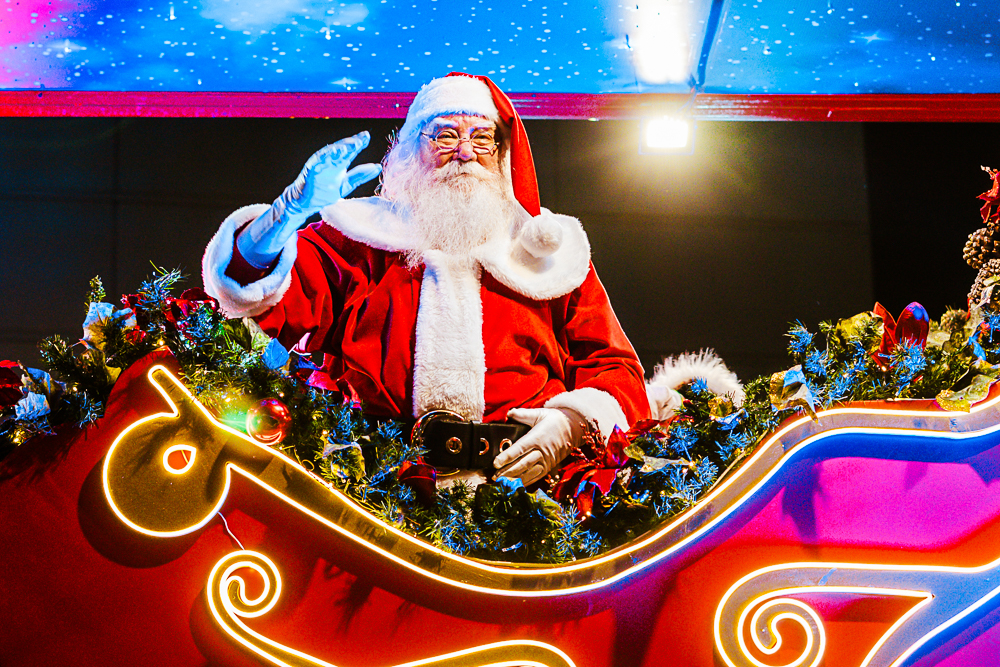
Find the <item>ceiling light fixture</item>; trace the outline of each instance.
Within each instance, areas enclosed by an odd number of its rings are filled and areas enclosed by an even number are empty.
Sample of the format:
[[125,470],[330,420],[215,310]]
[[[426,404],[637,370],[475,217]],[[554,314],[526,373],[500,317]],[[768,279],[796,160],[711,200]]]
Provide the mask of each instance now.
[[640,154],[664,154],[687,155],[693,154],[695,121],[687,114],[679,115],[667,115],[645,118],[642,122],[642,126],[640,150]]

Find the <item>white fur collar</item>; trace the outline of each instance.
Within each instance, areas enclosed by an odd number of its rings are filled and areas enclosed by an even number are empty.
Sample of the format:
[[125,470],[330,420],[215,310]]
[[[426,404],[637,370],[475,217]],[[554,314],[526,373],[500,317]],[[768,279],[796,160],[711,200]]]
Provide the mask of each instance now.
[[[476,248],[471,255],[490,275],[515,292],[536,300],[548,300],[567,294],[581,285],[589,272],[590,250],[589,241],[579,221],[572,217],[553,213],[543,208],[539,217],[547,224],[558,226],[562,231],[559,247],[546,257],[535,257],[526,250],[519,239],[501,238]],[[414,247],[413,231],[407,219],[397,211],[390,202],[380,197],[343,199],[323,209],[322,214],[324,221],[351,239],[372,247],[392,252],[403,252]]]
[[369,197],[365,198],[341,199],[321,210],[323,220],[349,238],[374,248],[394,252],[404,252],[412,247],[411,238],[413,233],[406,219],[400,216],[389,201],[380,197]]

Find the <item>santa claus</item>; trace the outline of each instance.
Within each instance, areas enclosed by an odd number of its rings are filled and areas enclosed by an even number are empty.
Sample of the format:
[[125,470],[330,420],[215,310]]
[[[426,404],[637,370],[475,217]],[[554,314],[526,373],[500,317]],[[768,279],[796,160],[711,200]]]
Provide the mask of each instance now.
[[[540,480],[565,457],[591,423],[605,435],[650,415],[641,365],[616,318],[590,260],[589,241],[578,220],[540,208],[533,163],[524,128],[509,99],[487,78],[455,73],[426,84],[416,96],[382,167],[370,163],[348,168],[370,139],[366,132],[330,145],[311,156],[296,181],[271,205],[246,206],[230,215],[207,247],[203,262],[204,285],[230,317],[250,316],[287,347],[326,353],[323,370],[334,382],[344,380],[359,393],[369,414],[416,422],[414,432],[434,465],[517,477],[527,484]],[[345,199],[357,186],[381,174],[383,183],[378,197]],[[323,220],[299,230],[309,216],[318,211]]]

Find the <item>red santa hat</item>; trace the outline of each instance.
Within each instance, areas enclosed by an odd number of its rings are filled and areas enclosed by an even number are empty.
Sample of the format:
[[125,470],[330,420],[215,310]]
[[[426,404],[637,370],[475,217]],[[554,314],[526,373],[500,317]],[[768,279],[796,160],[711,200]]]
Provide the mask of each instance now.
[[428,121],[440,116],[458,114],[481,116],[496,122],[502,121],[510,130],[509,158],[513,190],[516,199],[532,217],[540,214],[540,204],[537,182],[531,150],[523,124],[509,99],[488,77],[453,72],[444,77],[435,79],[422,87],[410,105],[404,124],[399,133],[399,141],[409,141],[414,139]]

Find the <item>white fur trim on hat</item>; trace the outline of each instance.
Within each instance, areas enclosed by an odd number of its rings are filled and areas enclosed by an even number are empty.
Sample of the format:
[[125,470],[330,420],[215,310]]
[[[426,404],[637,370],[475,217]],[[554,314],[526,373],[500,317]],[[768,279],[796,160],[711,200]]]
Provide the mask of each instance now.
[[550,399],[544,404],[544,408],[564,408],[573,410],[589,421],[596,422],[601,433],[606,438],[610,437],[616,425],[624,431],[629,429],[628,421],[618,401],[610,393],[591,387],[585,387],[558,394]]
[[535,258],[544,258],[556,252],[561,245],[563,237],[563,228],[554,215],[539,215],[530,218],[526,221],[519,236],[521,245]]
[[526,223],[526,228],[537,224],[540,229],[559,227],[559,245],[547,256],[534,256],[524,244],[523,234],[515,241],[505,234],[475,249],[473,254],[491,275],[506,286],[523,295],[536,300],[546,300],[560,297],[569,293],[581,285],[589,273],[590,251],[589,241],[578,219],[554,213],[542,207],[540,215]]
[[257,204],[241,208],[229,215],[206,247],[202,262],[202,274],[205,291],[218,300],[224,314],[229,318],[251,317],[264,312],[279,302],[291,283],[291,271],[297,255],[297,235],[293,235],[285,245],[280,256],[278,263],[271,272],[259,280],[244,286],[225,274],[232,259],[236,230],[255,219],[270,208],[268,204]]
[[427,121],[440,116],[455,114],[462,114],[480,116],[499,123],[499,114],[488,86],[478,79],[467,76],[449,76],[435,79],[424,85],[417,94],[410,106],[404,124],[399,133],[399,141],[406,142],[419,132]]
[[705,380],[707,389],[717,395],[730,397],[736,407],[742,406],[745,394],[738,378],[712,350],[702,350],[697,353],[686,353],[673,357],[669,357],[656,367],[653,376],[647,383],[647,394],[653,418],[661,420],[669,418],[681,404],[683,399],[677,389],[686,384],[700,378]]

